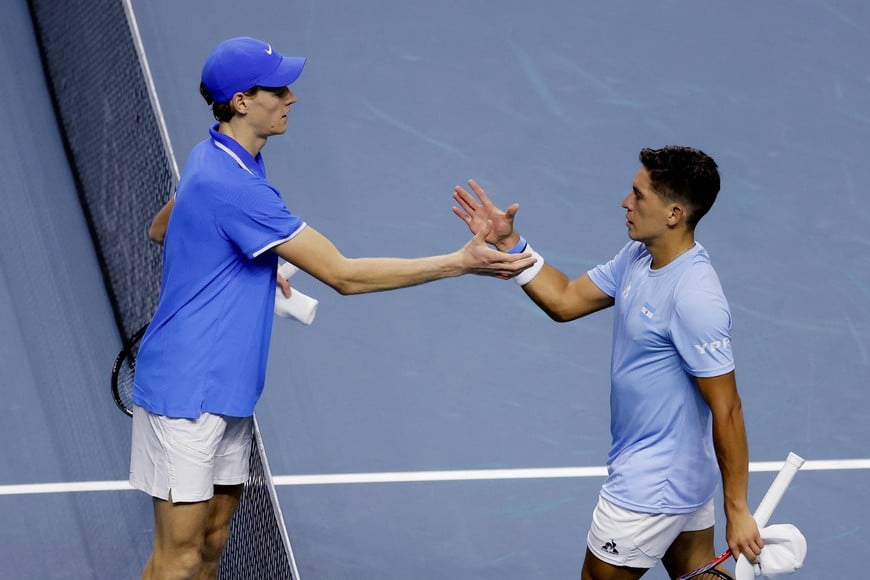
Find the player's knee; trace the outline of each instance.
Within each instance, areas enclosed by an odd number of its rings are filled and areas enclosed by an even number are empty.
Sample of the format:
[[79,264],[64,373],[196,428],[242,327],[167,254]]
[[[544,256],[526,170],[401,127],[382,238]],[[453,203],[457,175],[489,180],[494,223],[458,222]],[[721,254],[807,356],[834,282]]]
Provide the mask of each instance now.
[[202,557],[200,548],[189,547],[173,549],[171,554],[154,554],[149,564],[151,577],[169,580],[183,580],[194,579],[198,577],[202,566]]
[[211,563],[218,562],[229,539],[229,527],[222,527],[211,530],[207,533],[201,552],[202,558],[205,562]]

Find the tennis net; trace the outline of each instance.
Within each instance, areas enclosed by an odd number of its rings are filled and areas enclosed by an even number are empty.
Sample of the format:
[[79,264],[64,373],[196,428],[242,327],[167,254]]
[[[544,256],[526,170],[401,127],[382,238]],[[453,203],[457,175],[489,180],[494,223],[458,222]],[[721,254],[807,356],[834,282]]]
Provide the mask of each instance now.
[[[64,140],[64,144],[121,335],[127,338],[150,319],[156,306],[161,276],[161,250],[146,238],[151,219],[170,197],[178,180],[178,171],[142,46],[130,0],[80,0],[72,3],[53,0],[29,0],[29,6],[48,84]],[[298,578],[294,557],[273,484],[257,423],[248,480],[231,528],[231,536],[221,564],[220,578]]]

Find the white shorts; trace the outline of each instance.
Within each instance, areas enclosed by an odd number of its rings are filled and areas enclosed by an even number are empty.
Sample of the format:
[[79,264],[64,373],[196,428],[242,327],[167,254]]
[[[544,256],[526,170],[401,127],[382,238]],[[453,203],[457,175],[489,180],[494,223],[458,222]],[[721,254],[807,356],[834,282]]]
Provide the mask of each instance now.
[[214,485],[235,485],[245,483],[249,475],[253,428],[253,417],[239,418],[203,413],[198,419],[172,418],[153,414],[141,407],[135,405],[132,423],[132,435],[130,485],[156,498],[168,500],[170,495],[173,502],[196,502],[210,500],[214,493]]
[[587,536],[587,547],[597,558],[612,565],[640,568],[653,568],[659,562],[678,535],[683,532],[703,530],[712,527],[715,522],[714,504],[712,499],[694,513],[676,515],[639,513],[618,506],[600,496],[593,514],[592,523]]

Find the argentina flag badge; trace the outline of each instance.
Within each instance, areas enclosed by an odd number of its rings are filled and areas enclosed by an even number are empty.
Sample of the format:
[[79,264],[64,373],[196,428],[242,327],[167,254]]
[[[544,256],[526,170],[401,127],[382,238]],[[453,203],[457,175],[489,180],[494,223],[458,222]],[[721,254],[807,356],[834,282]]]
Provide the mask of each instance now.
[[647,303],[644,303],[641,307],[640,311],[641,317],[649,321],[652,320],[656,309]]

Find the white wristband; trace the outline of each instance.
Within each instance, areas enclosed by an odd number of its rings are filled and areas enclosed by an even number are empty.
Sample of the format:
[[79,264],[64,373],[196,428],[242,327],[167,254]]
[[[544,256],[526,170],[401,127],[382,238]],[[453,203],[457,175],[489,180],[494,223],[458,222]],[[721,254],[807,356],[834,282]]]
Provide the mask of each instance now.
[[516,276],[512,279],[520,286],[524,286],[533,280],[544,266],[544,258],[534,250],[528,243],[524,251],[529,252],[536,258],[536,262],[533,265]]

